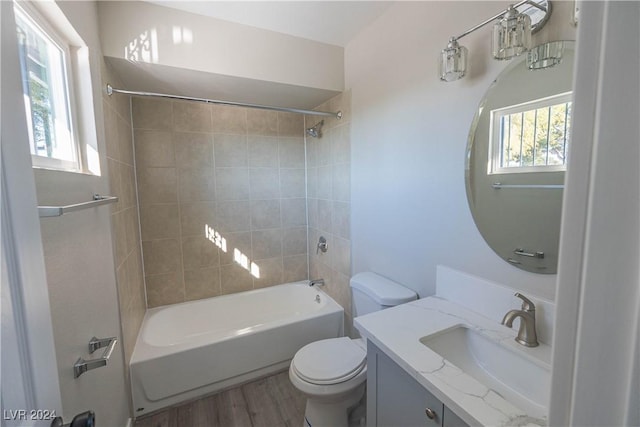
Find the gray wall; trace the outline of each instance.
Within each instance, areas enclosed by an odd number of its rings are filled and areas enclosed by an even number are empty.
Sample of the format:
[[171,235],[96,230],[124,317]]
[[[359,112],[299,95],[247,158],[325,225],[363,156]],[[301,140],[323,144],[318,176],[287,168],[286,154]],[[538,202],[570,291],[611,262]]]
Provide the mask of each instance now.
[[[393,5],[378,19],[358,35],[345,49],[346,85],[352,92],[352,245],[353,273],[370,270],[404,283],[424,296],[434,294],[436,266],[442,264],[552,299],[555,292],[555,275],[538,275],[521,271],[498,258],[481,237],[472,219],[466,199],[464,177],[465,150],[470,123],[486,89],[506,64],[490,59],[490,28],[484,28],[464,38],[462,42],[469,50],[469,74],[465,79],[451,83],[439,82],[437,75],[437,58],[450,36],[464,31],[507,6],[507,2],[401,2]],[[533,38],[538,43],[554,39],[575,39],[575,28],[569,24],[573,4],[569,2],[554,2],[555,11],[544,29]]]

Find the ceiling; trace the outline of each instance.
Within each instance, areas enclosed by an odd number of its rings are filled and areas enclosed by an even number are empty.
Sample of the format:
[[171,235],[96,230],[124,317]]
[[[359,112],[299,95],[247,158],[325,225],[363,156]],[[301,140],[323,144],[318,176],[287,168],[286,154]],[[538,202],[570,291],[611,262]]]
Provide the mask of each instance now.
[[384,12],[394,2],[388,1],[232,1],[182,1],[148,0],[152,3],[202,15],[291,35],[320,42],[344,47],[359,32]]

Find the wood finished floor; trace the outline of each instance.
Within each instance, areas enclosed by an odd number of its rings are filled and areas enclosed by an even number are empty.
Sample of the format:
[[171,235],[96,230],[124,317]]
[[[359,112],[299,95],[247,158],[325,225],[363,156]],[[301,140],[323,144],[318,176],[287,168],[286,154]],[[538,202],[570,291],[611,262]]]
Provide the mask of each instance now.
[[282,426],[291,427],[302,427],[304,418],[305,398],[290,384],[287,371],[194,401],[170,408],[156,414],[136,419],[135,427],[278,427]]

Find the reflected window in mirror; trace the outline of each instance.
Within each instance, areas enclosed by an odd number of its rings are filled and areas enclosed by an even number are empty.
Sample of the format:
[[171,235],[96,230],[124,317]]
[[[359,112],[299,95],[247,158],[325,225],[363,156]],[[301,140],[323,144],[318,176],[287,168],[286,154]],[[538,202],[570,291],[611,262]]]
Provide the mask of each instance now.
[[571,128],[572,93],[568,92],[519,104],[491,110],[491,115],[489,174],[564,171],[566,167],[567,154]]

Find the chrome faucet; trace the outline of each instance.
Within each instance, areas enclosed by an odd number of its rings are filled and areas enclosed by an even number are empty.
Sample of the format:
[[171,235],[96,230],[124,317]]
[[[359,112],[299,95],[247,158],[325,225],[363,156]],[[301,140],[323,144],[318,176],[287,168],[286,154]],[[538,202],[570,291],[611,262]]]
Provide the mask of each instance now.
[[309,281],[309,286],[318,286],[318,287],[326,285],[324,279],[315,279]]
[[535,319],[535,307],[534,303],[520,293],[515,293],[515,296],[519,298],[523,301],[522,306],[520,310],[511,310],[506,313],[501,323],[511,328],[513,321],[516,317],[520,317],[520,325],[518,334],[514,341],[528,347],[535,347],[539,345],[537,338]]

